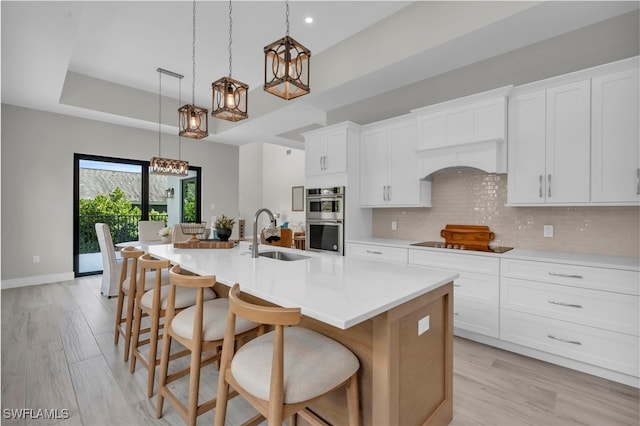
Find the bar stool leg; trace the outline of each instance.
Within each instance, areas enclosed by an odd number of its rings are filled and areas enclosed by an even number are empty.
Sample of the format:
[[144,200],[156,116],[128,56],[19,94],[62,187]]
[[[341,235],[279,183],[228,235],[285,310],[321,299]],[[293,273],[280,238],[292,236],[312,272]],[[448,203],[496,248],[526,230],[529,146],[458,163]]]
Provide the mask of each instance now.
[[159,378],[159,388],[157,406],[156,415],[157,419],[162,417],[164,397],[160,389],[167,384],[166,383],[168,372],[168,367],[170,350],[172,338],[165,330],[163,340],[163,344],[161,358],[161,366]]

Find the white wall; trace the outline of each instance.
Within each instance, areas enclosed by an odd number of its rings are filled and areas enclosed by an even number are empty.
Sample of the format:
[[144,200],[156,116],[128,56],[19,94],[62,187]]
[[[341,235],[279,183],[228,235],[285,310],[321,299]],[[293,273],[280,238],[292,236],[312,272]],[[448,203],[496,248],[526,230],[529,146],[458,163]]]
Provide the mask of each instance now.
[[[1,247],[2,285],[35,284],[73,278],[73,154],[78,153],[141,160],[148,160],[157,153],[157,132],[149,131],[2,104],[1,184],[2,202],[1,220],[2,238]],[[202,218],[207,221],[211,214],[210,205],[214,203],[218,212],[238,212],[238,147],[183,138],[182,158],[194,166],[202,167]],[[162,150],[168,156],[177,155],[177,146],[169,149],[171,134],[162,139],[167,148]],[[31,263],[34,255],[40,255],[41,263]]]
[[[304,150],[284,147],[267,143],[257,142],[240,146],[240,217],[246,219],[246,237],[253,235],[252,223],[255,212],[261,208],[266,207],[274,213],[280,213],[281,217],[278,221],[279,225],[285,221],[290,222],[290,226],[304,222],[305,216],[304,212],[291,212],[291,187],[296,186],[303,186],[305,181],[305,155]],[[258,230],[267,225],[266,215],[261,215]]]

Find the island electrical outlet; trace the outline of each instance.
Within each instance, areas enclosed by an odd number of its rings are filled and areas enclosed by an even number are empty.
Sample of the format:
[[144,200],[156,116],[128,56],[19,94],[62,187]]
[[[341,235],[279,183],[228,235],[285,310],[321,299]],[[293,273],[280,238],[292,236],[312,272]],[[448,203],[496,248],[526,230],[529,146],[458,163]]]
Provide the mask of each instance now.
[[422,335],[424,333],[429,330],[430,326],[430,318],[429,314],[418,321],[418,336]]

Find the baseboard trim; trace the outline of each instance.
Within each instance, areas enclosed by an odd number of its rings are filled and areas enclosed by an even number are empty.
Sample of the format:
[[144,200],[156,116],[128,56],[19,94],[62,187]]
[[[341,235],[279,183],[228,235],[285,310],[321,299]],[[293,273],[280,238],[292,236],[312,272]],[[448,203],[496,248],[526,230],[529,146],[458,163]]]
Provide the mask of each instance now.
[[0,284],[2,290],[6,289],[22,287],[66,281],[73,280],[75,276],[74,272],[64,272],[64,273],[45,275],[28,277],[12,279],[2,280]]

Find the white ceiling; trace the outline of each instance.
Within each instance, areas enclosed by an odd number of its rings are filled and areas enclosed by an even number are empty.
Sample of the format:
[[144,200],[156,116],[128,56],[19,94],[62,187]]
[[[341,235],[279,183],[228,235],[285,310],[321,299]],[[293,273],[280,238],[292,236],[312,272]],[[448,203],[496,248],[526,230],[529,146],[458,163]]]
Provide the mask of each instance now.
[[[237,144],[259,140],[299,147],[297,142],[277,136],[307,126],[322,125],[327,111],[440,73],[636,9],[639,2],[573,2],[519,3],[497,18],[476,13],[467,24],[468,30],[453,32],[445,38],[448,28],[460,27],[464,19],[455,15],[465,7],[476,7],[480,3],[429,2],[429,15],[409,29],[424,39],[423,33],[432,38],[432,44],[417,52],[411,43],[428,44],[429,40],[407,40],[407,56],[394,59],[391,51],[377,52],[379,64],[371,66],[353,56],[354,61],[333,72],[338,76],[328,76],[326,60],[346,49],[368,51],[367,41],[393,39],[394,35],[383,31],[398,28],[394,18],[416,6],[408,1],[290,1],[290,35],[311,50],[312,94],[287,103],[261,91],[264,75],[264,46],[282,37],[285,31],[285,7],[283,1],[235,1],[233,5],[233,77],[250,85],[249,120],[232,124],[212,119],[209,140]],[[85,90],[91,94],[89,86],[73,86],[69,77],[77,74],[115,84],[158,95],[158,66],[182,74],[182,100],[190,102],[192,81],[192,1],[39,2],[23,1],[2,1],[2,102],[27,107],[155,130],[157,121],[114,109],[98,107],[91,102],[63,102]],[[228,74],[229,3],[225,1],[198,1],[196,12],[196,104],[210,109],[210,83]],[[178,80],[164,77],[163,94],[178,99]],[[443,33],[440,38],[425,32],[420,22]],[[398,74],[400,67],[405,73],[400,82],[389,78],[390,73]],[[157,103],[148,103],[149,111],[157,111]],[[304,22],[306,16],[314,17],[312,25]],[[164,130],[175,131],[173,124],[167,124]],[[485,3],[487,9],[496,8],[495,3]],[[376,27],[382,35],[370,31]],[[503,9],[512,1],[498,6]]]

